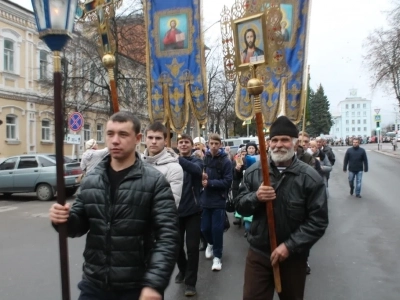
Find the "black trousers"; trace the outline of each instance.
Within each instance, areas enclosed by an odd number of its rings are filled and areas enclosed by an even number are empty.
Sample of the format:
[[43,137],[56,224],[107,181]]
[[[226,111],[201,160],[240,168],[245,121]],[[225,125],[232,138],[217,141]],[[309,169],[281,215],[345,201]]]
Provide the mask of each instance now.
[[[200,238],[201,230],[200,232],[201,216],[200,212],[186,217],[179,217],[180,241],[180,249],[179,256],[177,262],[178,268],[181,273],[185,275],[185,284],[191,286],[196,286],[198,269],[199,259],[199,248]],[[185,243],[185,233],[186,235],[186,248],[187,252],[185,253],[184,245]]]
[[[274,295],[274,279],[272,266],[269,258],[259,253],[249,249],[246,260],[245,273],[245,278],[243,294],[243,300],[272,300]],[[287,260],[280,263],[280,270],[282,291],[279,295],[279,300],[303,300],[305,287],[307,259],[305,258],[289,258]]]

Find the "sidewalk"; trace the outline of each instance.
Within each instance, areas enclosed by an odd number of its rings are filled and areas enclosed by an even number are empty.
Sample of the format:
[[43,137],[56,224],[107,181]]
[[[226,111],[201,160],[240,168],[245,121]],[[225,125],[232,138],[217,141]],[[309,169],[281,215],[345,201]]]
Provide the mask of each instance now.
[[400,150],[398,147],[395,152],[394,150],[393,152],[393,146],[390,150],[389,148],[378,150],[372,150],[375,152],[383,154],[387,156],[395,157],[396,158],[400,158]]

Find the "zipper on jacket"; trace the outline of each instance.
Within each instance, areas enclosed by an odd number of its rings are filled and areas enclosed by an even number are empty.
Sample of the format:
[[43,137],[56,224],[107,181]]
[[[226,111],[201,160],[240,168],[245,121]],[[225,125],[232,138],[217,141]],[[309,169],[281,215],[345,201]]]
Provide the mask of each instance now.
[[192,188],[192,192],[194,199],[196,205],[198,205],[198,202],[194,192],[193,186]]

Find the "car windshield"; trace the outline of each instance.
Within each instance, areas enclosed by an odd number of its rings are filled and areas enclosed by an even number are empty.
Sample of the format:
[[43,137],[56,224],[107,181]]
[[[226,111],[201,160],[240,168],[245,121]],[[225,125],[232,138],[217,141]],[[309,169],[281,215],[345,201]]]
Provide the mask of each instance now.
[[[76,162],[76,161],[68,157],[64,156],[64,163],[71,163]],[[56,160],[56,155],[54,154],[50,154],[52,155],[45,155],[49,158],[55,162]]]

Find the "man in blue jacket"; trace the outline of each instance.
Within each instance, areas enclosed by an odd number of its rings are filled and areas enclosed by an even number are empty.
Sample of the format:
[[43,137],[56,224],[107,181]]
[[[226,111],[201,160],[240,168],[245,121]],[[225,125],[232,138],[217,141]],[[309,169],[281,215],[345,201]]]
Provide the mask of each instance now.
[[[177,263],[179,272],[175,279],[175,283],[180,283],[185,282],[186,286],[185,292],[185,296],[194,296],[196,293],[196,287],[198,269],[199,257],[200,228],[201,218],[200,195],[203,163],[201,159],[192,154],[193,144],[192,138],[188,134],[184,134],[178,139],[179,162],[184,172],[184,176],[182,194],[178,209],[179,218],[180,240],[180,251]],[[186,232],[186,240],[187,258],[184,248],[185,234]]]
[[361,199],[361,189],[362,177],[363,171],[368,173],[368,161],[365,149],[359,147],[360,143],[358,139],[353,139],[352,144],[353,142],[353,147],[349,148],[346,152],[344,159],[343,167],[343,171],[346,172],[348,167],[349,172],[348,177],[350,188],[350,195],[353,195],[354,189],[354,178],[356,178],[356,197]]
[[201,230],[207,241],[208,245],[205,252],[206,259],[211,259],[214,255],[212,271],[219,271],[223,268],[221,262],[223,246],[223,236],[226,213],[225,210],[228,193],[232,183],[232,164],[227,154],[221,149],[221,137],[217,134],[211,134],[209,137],[209,149],[204,158],[204,168],[202,184],[204,188],[201,194],[201,202],[203,209],[201,225]]

